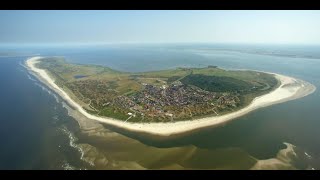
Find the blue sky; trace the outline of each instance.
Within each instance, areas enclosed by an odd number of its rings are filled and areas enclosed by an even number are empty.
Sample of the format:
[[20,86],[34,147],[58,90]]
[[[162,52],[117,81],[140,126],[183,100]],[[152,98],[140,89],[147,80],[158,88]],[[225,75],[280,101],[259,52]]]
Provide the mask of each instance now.
[[20,44],[37,43],[132,43],[174,43],[178,42],[231,43],[256,43],[279,44],[320,44],[320,11],[0,11],[0,43],[16,43]]

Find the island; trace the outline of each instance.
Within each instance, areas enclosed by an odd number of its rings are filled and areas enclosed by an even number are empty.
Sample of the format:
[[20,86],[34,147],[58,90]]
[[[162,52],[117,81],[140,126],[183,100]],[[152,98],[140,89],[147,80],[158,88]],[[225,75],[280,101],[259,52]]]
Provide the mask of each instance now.
[[103,66],[68,63],[62,57],[33,57],[26,60],[26,65],[35,76],[58,94],[83,115],[90,119],[133,132],[139,132],[161,136],[167,136],[184,133],[195,130],[224,124],[229,121],[259,108],[303,97],[315,91],[315,86],[305,81],[282,75],[273,73],[249,70],[225,70],[213,65],[201,68],[180,68],[157,71],[143,72],[122,72]]

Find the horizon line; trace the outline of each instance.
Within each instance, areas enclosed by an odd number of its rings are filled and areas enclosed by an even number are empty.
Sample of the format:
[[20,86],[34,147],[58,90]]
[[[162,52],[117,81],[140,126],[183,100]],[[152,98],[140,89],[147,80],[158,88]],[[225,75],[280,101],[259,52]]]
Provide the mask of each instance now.
[[181,45],[202,44],[208,44],[215,45],[213,44],[220,45],[291,45],[316,46],[320,46],[320,43],[316,44],[317,43],[271,43],[251,42],[201,42],[92,42],[88,43],[78,42],[68,42],[56,43],[58,42],[52,43],[42,43],[38,42],[30,43],[11,43],[7,42],[9,43],[0,43],[0,46],[51,46],[73,46],[98,45],[159,45],[163,44],[174,45]]

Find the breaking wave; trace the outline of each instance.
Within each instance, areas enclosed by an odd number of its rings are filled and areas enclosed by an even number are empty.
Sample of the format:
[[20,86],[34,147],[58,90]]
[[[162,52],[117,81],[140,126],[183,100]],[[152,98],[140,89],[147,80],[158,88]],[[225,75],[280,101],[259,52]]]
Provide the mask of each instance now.
[[33,78],[27,73],[27,76],[29,80],[36,82],[37,81]]
[[[19,63],[19,65],[27,69],[27,67],[24,63],[23,64],[21,60]],[[23,62],[25,62],[24,60]]]
[[69,145],[74,148],[79,152],[81,156],[80,159],[85,162],[89,164],[90,166],[94,166],[93,162],[89,161],[84,158],[84,152],[82,148],[78,145],[77,144],[78,139],[72,132],[68,130],[66,126],[63,125],[59,130],[60,130],[69,137]]
[[[37,80],[32,77],[33,76],[35,76],[31,73],[27,72],[26,74],[27,74],[28,79],[34,82],[34,84],[41,88],[41,89],[45,91],[50,95],[52,95],[55,99],[58,104],[60,102],[58,96],[50,90],[44,86],[39,83],[38,82]],[[19,65],[25,68],[26,69],[28,69],[20,60]]]
[[43,88],[41,89],[45,91],[50,95],[52,95],[55,99],[58,104],[60,102],[58,96],[50,90],[44,86],[39,83],[35,82],[34,84],[41,88]]
[[66,170],[76,170],[76,168],[71,165],[67,162],[64,162],[64,164],[62,166],[63,169]]

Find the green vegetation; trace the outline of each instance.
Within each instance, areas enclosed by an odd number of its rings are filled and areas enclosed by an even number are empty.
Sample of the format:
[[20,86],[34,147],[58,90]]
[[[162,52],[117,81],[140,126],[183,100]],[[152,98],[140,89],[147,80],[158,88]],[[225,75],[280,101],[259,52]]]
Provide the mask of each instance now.
[[253,89],[252,84],[245,82],[245,81],[229,77],[217,76],[210,76],[199,74],[193,74],[187,76],[180,80],[183,84],[187,84],[194,85],[204,90],[215,92],[232,92],[249,91],[252,87]]
[[240,109],[247,105],[256,97],[269,92],[276,88],[279,84],[273,75],[260,72],[248,71],[228,71],[212,66],[205,68],[181,68],[151,72],[135,73],[121,72],[103,66],[91,65],[72,64],[65,62],[63,58],[54,57],[43,59],[37,66],[48,71],[49,75],[55,79],[58,86],[62,87],[68,94],[86,110],[90,113],[101,116],[105,116],[132,122],[165,122],[191,119],[208,116],[215,116],[225,114]]

